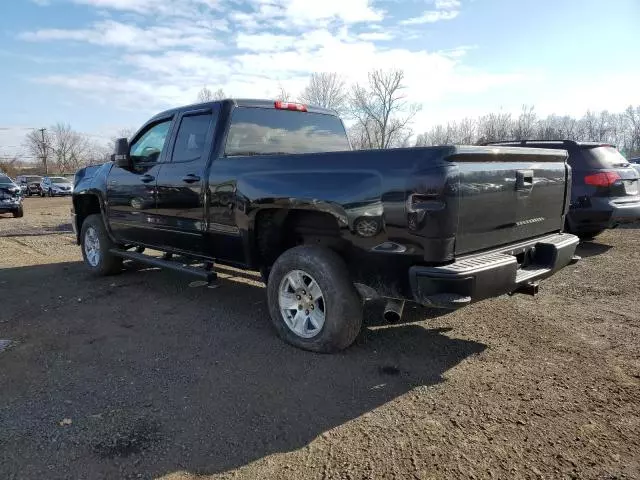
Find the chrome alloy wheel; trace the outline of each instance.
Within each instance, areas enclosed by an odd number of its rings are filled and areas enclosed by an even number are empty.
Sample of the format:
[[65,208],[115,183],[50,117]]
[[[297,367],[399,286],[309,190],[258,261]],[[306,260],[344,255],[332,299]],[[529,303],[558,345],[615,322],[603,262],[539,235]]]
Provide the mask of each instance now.
[[309,339],[319,334],[325,323],[326,306],[323,293],[318,284],[312,276],[301,270],[294,270],[285,275],[280,284],[278,294],[279,305],[282,317],[291,331],[301,338]]
[[84,249],[87,261],[92,267],[97,267],[100,261],[100,243],[97,231],[94,227],[90,227],[85,231],[84,242]]

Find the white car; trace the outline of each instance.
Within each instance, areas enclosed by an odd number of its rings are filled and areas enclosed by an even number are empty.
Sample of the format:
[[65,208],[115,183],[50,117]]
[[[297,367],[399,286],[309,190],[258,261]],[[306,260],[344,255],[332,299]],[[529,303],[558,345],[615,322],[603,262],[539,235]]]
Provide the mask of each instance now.
[[40,183],[41,189],[40,193],[42,197],[47,196],[51,197],[56,196],[60,196],[71,195],[73,192],[73,184],[70,179],[63,177],[52,177],[45,176]]

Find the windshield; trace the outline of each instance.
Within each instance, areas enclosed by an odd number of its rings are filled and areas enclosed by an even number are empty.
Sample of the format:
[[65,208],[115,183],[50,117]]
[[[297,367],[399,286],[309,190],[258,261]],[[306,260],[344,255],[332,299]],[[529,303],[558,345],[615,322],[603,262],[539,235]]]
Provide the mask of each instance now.
[[350,148],[346,133],[343,125],[339,118],[331,115],[324,114],[260,108],[239,108],[234,110],[224,153],[228,156],[290,154],[311,153],[349,150]]
[[54,183],[70,183],[69,179],[62,177],[50,177],[51,182]]
[[613,168],[625,166],[629,163],[615,147],[611,146],[600,146],[583,150],[583,155],[589,166],[596,168]]
[[42,177],[36,176],[28,176],[27,178],[26,176],[26,181],[30,183],[35,182],[40,182],[42,179]]
[[11,179],[9,177],[5,176],[0,176],[0,184],[11,184],[13,183]]

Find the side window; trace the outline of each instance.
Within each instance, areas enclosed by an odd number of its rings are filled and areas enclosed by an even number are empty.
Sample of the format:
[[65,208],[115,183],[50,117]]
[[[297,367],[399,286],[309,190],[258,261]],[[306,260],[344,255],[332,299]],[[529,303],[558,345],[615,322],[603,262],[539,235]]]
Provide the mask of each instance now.
[[151,127],[130,146],[130,155],[134,163],[150,163],[157,162],[164,148],[171,124],[171,120],[166,120]]
[[186,116],[182,118],[178,131],[172,157],[172,162],[187,162],[199,160],[205,155],[205,151],[206,141],[212,128],[212,120],[213,116],[211,112],[203,114]]

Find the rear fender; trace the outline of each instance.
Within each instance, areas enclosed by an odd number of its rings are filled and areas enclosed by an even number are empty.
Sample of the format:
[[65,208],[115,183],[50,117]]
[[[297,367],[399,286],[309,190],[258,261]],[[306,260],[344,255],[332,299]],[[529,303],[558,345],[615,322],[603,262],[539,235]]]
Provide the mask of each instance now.
[[[346,171],[337,176],[335,171],[307,170],[300,172],[282,172],[274,173],[262,172],[244,175],[238,180],[237,189],[238,208],[237,223],[243,233],[247,258],[256,258],[252,247],[255,243],[255,226],[257,214],[266,209],[300,210],[325,213],[335,218],[343,238],[363,248],[371,248],[380,243],[385,235],[384,205],[381,198],[382,180],[378,172],[364,171]],[[363,217],[373,218],[379,223],[379,232],[371,238],[358,237],[355,233],[356,222]]]

